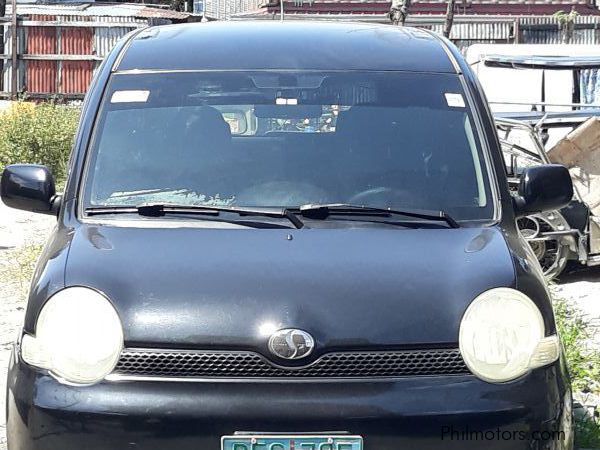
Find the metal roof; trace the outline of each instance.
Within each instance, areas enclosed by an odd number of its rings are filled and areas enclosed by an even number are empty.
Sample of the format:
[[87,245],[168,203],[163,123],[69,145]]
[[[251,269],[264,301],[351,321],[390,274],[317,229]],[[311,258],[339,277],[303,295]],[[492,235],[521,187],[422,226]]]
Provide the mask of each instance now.
[[[18,15],[43,15],[68,16],[120,17],[153,18],[158,18],[176,20],[184,20],[190,17],[190,14],[161,8],[152,7],[142,4],[110,3],[71,3],[49,4],[17,4],[17,11]],[[9,15],[11,10],[10,5],[7,5],[7,15]]]
[[494,118],[497,120],[503,120],[507,121],[511,120],[530,125],[536,125],[543,119],[544,126],[565,126],[584,122],[590,118],[600,116],[600,108],[590,108],[581,110],[557,112],[540,112],[536,111],[530,112],[494,112]]
[[[368,10],[369,8],[378,9],[382,7],[389,9],[391,1],[382,0],[299,0],[284,0],[284,6],[288,6],[308,10],[312,8],[320,9],[326,7],[338,10],[346,5],[350,7],[361,7]],[[479,3],[484,4],[578,4],[588,4],[589,0],[463,0],[457,0],[456,6],[461,6],[462,3],[469,4]],[[447,3],[447,0],[415,0],[411,3]],[[274,7],[279,7],[277,3]]]
[[423,30],[375,24],[289,21],[281,22],[237,21],[162,26],[150,28],[137,35],[130,44],[119,65],[118,70],[239,70],[283,69],[350,70],[395,70],[455,73],[454,68],[440,40]]
[[[599,15],[600,11],[591,0],[456,0],[457,14],[506,14],[529,15],[551,15],[560,9],[570,10],[572,6],[580,15]],[[374,0],[284,0],[285,14],[289,16],[302,15],[350,15],[369,16],[386,15],[390,8],[390,1]],[[447,0],[412,0],[409,15],[446,14]],[[252,12],[253,16],[278,14],[279,9],[279,2],[269,2],[264,7]]]
[[600,68],[600,56],[531,56],[509,55],[484,55],[483,61],[486,66],[499,67],[529,69],[573,70],[576,69],[596,69]]

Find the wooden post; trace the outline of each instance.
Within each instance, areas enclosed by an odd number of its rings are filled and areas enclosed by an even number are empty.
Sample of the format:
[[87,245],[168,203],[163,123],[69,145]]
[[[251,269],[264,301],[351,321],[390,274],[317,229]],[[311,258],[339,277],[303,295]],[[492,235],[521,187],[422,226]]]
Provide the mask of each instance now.
[[454,14],[455,0],[447,0],[447,9],[444,27],[443,34],[446,38],[450,39],[451,30],[453,25]]
[[[5,23],[4,21],[0,21],[0,54],[5,54],[4,47],[4,27]],[[3,74],[4,64],[4,59],[0,59],[0,92],[4,91],[3,90],[3,84],[4,78]],[[6,14],[6,0],[0,0],[0,20],[3,20]]]
[[15,101],[17,97],[18,67],[18,45],[17,38],[18,40],[17,25],[17,5],[16,0],[12,0],[12,10],[11,33],[12,46],[11,55],[12,59],[11,88],[11,98]]
[[[57,63],[57,76],[55,84],[55,92],[59,93],[63,92],[62,88],[63,80],[63,61],[58,59]],[[62,54],[62,27],[58,26],[56,29],[56,48],[55,50],[57,54]]]

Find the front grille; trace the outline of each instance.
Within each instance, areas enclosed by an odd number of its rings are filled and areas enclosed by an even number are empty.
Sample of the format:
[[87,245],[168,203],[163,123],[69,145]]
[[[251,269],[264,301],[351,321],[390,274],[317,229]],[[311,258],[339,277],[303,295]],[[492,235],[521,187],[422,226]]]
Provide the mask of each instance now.
[[458,349],[447,349],[371,352],[339,352],[325,354],[311,364],[303,367],[283,367],[275,365],[261,355],[251,352],[221,351],[194,351],[131,349],[126,349],[122,353],[114,372],[118,375],[131,376],[162,377],[277,378],[331,378],[384,377],[466,374],[470,373],[463,360]]

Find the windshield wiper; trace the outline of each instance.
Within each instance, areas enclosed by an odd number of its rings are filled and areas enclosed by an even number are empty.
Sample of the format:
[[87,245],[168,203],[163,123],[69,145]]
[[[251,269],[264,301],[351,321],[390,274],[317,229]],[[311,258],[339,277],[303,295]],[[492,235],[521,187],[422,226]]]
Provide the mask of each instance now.
[[442,210],[437,211],[400,209],[380,208],[361,205],[356,205],[340,203],[334,203],[330,204],[307,204],[299,206],[297,209],[302,216],[315,219],[325,219],[331,215],[343,215],[376,216],[389,217],[393,215],[397,215],[421,219],[429,221],[440,221],[445,222],[452,228],[460,228],[460,225],[452,217]]
[[133,213],[148,217],[160,217],[171,214],[207,215],[218,216],[221,212],[236,213],[241,216],[261,216],[275,218],[285,218],[291,222],[297,229],[303,228],[304,224],[298,217],[288,210],[284,208],[239,207],[230,206],[184,205],[153,203],[148,203],[135,206],[123,206],[119,205],[115,206],[90,207],[85,209],[86,214],[91,216],[95,215],[110,214],[122,214]]

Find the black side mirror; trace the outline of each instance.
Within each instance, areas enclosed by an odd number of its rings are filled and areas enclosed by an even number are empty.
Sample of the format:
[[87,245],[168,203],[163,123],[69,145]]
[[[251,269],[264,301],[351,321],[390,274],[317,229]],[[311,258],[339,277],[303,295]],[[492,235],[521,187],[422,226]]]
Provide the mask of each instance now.
[[10,207],[38,213],[52,214],[56,214],[60,206],[60,196],[56,196],[54,179],[50,171],[46,166],[29,164],[17,164],[6,166],[2,174],[0,185],[0,197],[5,204]]
[[518,194],[514,199],[515,210],[517,217],[520,217],[535,213],[551,210],[559,209],[567,205],[571,200],[573,196],[573,189],[572,180],[569,172],[564,166],[555,164],[530,167],[524,170],[520,178]]

